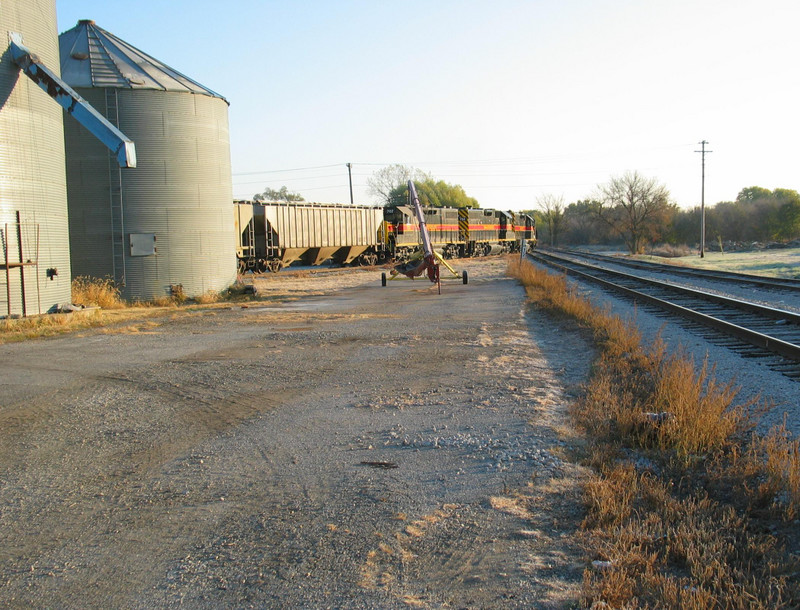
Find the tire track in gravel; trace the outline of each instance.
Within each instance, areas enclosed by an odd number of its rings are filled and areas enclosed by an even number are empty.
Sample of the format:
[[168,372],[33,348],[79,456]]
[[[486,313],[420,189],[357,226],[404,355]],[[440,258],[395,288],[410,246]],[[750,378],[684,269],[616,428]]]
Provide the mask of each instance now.
[[[487,263],[484,279],[476,262],[470,286],[446,286],[441,299],[428,288],[357,289],[288,308],[270,322],[270,311],[237,310],[176,320],[149,337],[115,337],[102,354],[113,366],[99,359],[77,381],[65,382],[80,363],[64,366],[40,406],[49,412],[34,425],[2,433],[2,442],[27,444],[23,459],[0,462],[0,606],[113,607],[285,607],[402,608],[409,604],[523,607],[557,598],[559,585],[572,592],[576,575],[567,564],[575,551],[559,538],[573,518],[561,505],[570,490],[568,464],[559,458],[557,424],[566,397],[559,371],[585,349],[519,312],[523,291]],[[49,343],[53,352],[90,354],[90,339]],[[399,468],[383,471],[362,465],[363,461],[392,462]],[[505,512],[516,501],[531,517]],[[558,353],[554,361],[543,355],[543,340]],[[375,571],[372,581],[364,570],[372,557]],[[46,350],[30,349],[32,359]]]
[[[362,586],[369,589],[381,589],[406,605],[424,607],[503,608],[561,607],[577,600],[584,566],[578,559],[582,554],[573,536],[581,520],[580,483],[586,475],[582,469],[557,457],[563,443],[558,439],[566,428],[566,401],[565,382],[552,374],[552,366],[546,365],[540,350],[532,339],[526,322],[527,308],[522,307],[517,325],[508,325],[504,332],[486,321],[482,324],[474,343],[485,350],[475,359],[487,377],[502,371],[503,387],[511,392],[510,400],[531,404],[534,414],[527,432],[557,466],[535,469],[528,483],[520,488],[505,490],[510,496],[494,496],[470,505],[447,505],[397,529],[390,544],[385,542],[371,551],[362,569]],[[586,356],[577,366],[579,380],[590,362]],[[540,331],[537,335],[558,341],[557,333]],[[563,356],[577,360],[569,348],[564,346]],[[537,315],[538,322],[552,323]],[[499,403],[493,402],[485,407],[497,407]],[[581,346],[580,337],[572,337]]]
[[[30,439],[31,451],[21,457],[18,445],[8,442],[9,454],[21,458],[0,464],[9,474],[0,480],[0,536],[0,559],[7,585],[39,582],[43,592],[57,586],[59,600],[78,603],[87,587],[106,592],[103,599],[114,606],[122,605],[153,568],[153,563],[126,565],[129,557],[137,555],[141,546],[160,540],[159,554],[176,554],[186,540],[206,533],[209,539],[218,521],[235,508],[224,504],[225,489],[217,486],[175,488],[161,470],[171,462],[207,466],[203,459],[182,459],[205,440],[228,432],[244,421],[297,401],[321,394],[315,385],[335,372],[333,367],[318,370],[313,378],[301,373],[278,374],[270,361],[275,353],[298,337],[295,331],[272,332],[272,349],[264,349],[266,341],[193,352],[187,356],[113,374],[89,375],[65,389],[41,395],[41,404],[26,404],[24,412],[17,415],[20,427],[3,429],[4,439]],[[259,471],[265,477],[281,480],[273,461],[262,450]],[[311,504],[320,490],[306,487],[302,504]],[[340,341],[346,351],[358,349],[357,341]],[[24,461],[36,465],[36,472],[26,469],[13,472]],[[230,369],[232,359],[244,363],[233,375]],[[279,511],[292,502],[284,499],[275,505]],[[54,424],[59,426],[58,440],[53,444]],[[200,467],[194,475],[204,477],[208,468]],[[24,499],[34,488],[37,492],[33,501]],[[60,456],[69,456],[66,465]]]

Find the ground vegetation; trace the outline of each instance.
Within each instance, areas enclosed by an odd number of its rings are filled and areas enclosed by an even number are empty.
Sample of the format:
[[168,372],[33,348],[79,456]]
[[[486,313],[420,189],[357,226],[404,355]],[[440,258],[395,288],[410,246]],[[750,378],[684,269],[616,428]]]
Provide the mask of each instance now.
[[575,321],[593,334],[601,350],[583,395],[572,408],[573,423],[588,436],[583,460],[595,473],[585,488],[586,515],[582,536],[593,565],[584,573],[584,607],[788,608],[800,605],[798,517],[800,513],[800,446],[783,424],[764,435],[754,434],[753,404],[737,402],[735,386],[717,381],[708,362],[699,367],[684,354],[667,351],[659,340],[645,348],[636,327],[594,307],[570,288],[562,276],[553,276],[527,263],[512,263],[510,271],[521,279],[534,303],[560,317]]

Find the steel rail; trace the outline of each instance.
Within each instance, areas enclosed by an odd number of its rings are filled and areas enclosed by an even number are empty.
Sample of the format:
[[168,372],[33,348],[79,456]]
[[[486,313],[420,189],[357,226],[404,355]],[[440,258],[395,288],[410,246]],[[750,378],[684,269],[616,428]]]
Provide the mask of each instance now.
[[633,282],[643,283],[658,288],[665,288],[670,291],[692,297],[764,316],[772,319],[786,321],[800,326],[800,314],[794,312],[721,295],[664,281],[633,275],[620,271],[607,269],[586,263],[578,262],[548,253],[538,252],[543,256],[550,257],[556,260],[564,261],[598,271],[623,278]]
[[650,261],[627,260],[616,257],[574,250],[553,249],[553,251],[569,255],[593,259],[644,270],[659,271],[692,277],[698,277],[726,281],[732,280],[738,283],[746,283],[759,286],[789,290],[800,290],[800,279],[786,278],[776,278],[742,273],[722,271],[688,267],[683,267]]
[[[800,346],[782,340],[741,326],[638,291],[595,276],[590,273],[568,267],[547,258],[556,259],[538,252],[530,253],[532,258],[541,260],[546,264],[559,268],[566,274],[572,273],[614,291],[656,306],[734,337],[782,356],[791,360],[800,362]],[[644,279],[590,265],[568,261],[574,264],[613,275],[621,275],[638,280]],[[669,288],[681,288],[668,284],[662,284]],[[647,283],[659,283],[647,279]]]

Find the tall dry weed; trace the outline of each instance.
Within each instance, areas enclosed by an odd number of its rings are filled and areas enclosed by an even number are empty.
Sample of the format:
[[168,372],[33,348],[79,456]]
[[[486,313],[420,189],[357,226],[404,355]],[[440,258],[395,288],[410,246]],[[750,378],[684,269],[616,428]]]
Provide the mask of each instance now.
[[608,466],[602,474],[592,477],[586,484],[584,499],[588,509],[587,522],[594,526],[616,526],[628,519],[634,508],[633,504],[638,492],[638,486],[639,478],[632,464],[628,463],[617,463]]
[[222,298],[219,292],[210,290],[195,298],[196,303],[201,304],[211,304],[219,302]]
[[661,448],[676,451],[681,458],[720,449],[729,444],[734,436],[742,431],[747,408],[753,403],[734,403],[738,390],[732,382],[720,383],[715,377],[706,360],[698,372],[693,360],[683,353],[679,352],[672,355],[660,357],[656,363],[658,370],[655,378],[652,411],[668,414],[668,418],[658,428],[657,437]]
[[773,428],[764,437],[755,437],[752,444],[751,460],[758,466],[763,466],[759,470],[759,483],[757,491],[764,503],[770,503],[780,512],[787,521],[799,519],[800,515],[800,439],[794,438],[784,421],[781,425]]
[[71,286],[72,299],[73,303],[88,306],[96,306],[106,309],[117,309],[127,306],[121,298],[119,289],[113,280],[109,278],[102,279],[83,276],[80,276],[73,279]]

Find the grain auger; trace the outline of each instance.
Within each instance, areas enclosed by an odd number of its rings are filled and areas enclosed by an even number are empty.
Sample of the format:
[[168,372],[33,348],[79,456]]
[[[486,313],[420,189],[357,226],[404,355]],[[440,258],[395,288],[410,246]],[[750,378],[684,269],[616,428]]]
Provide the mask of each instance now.
[[466,270],[460,274],[447,263],[442,256],[433,249],[425,218],[424,212],[420,204],[413,181],[409,180],[408,185],[409,204],[412,208],[417,218],[422,248],[415,253],[408,261],[395,267],[390,273],[391,277],[387,278],[386,273],[382,273],[382,286],[387,286],[387,279],[391,281],[403,277],[408,278],[412,280],[425,274],[431,282],[437,284],[439,294],[441,294],[441,281],[440,266],[443,266],[452,273],[453,278],[462,280],[464,285],[468,283],[468,275]]

